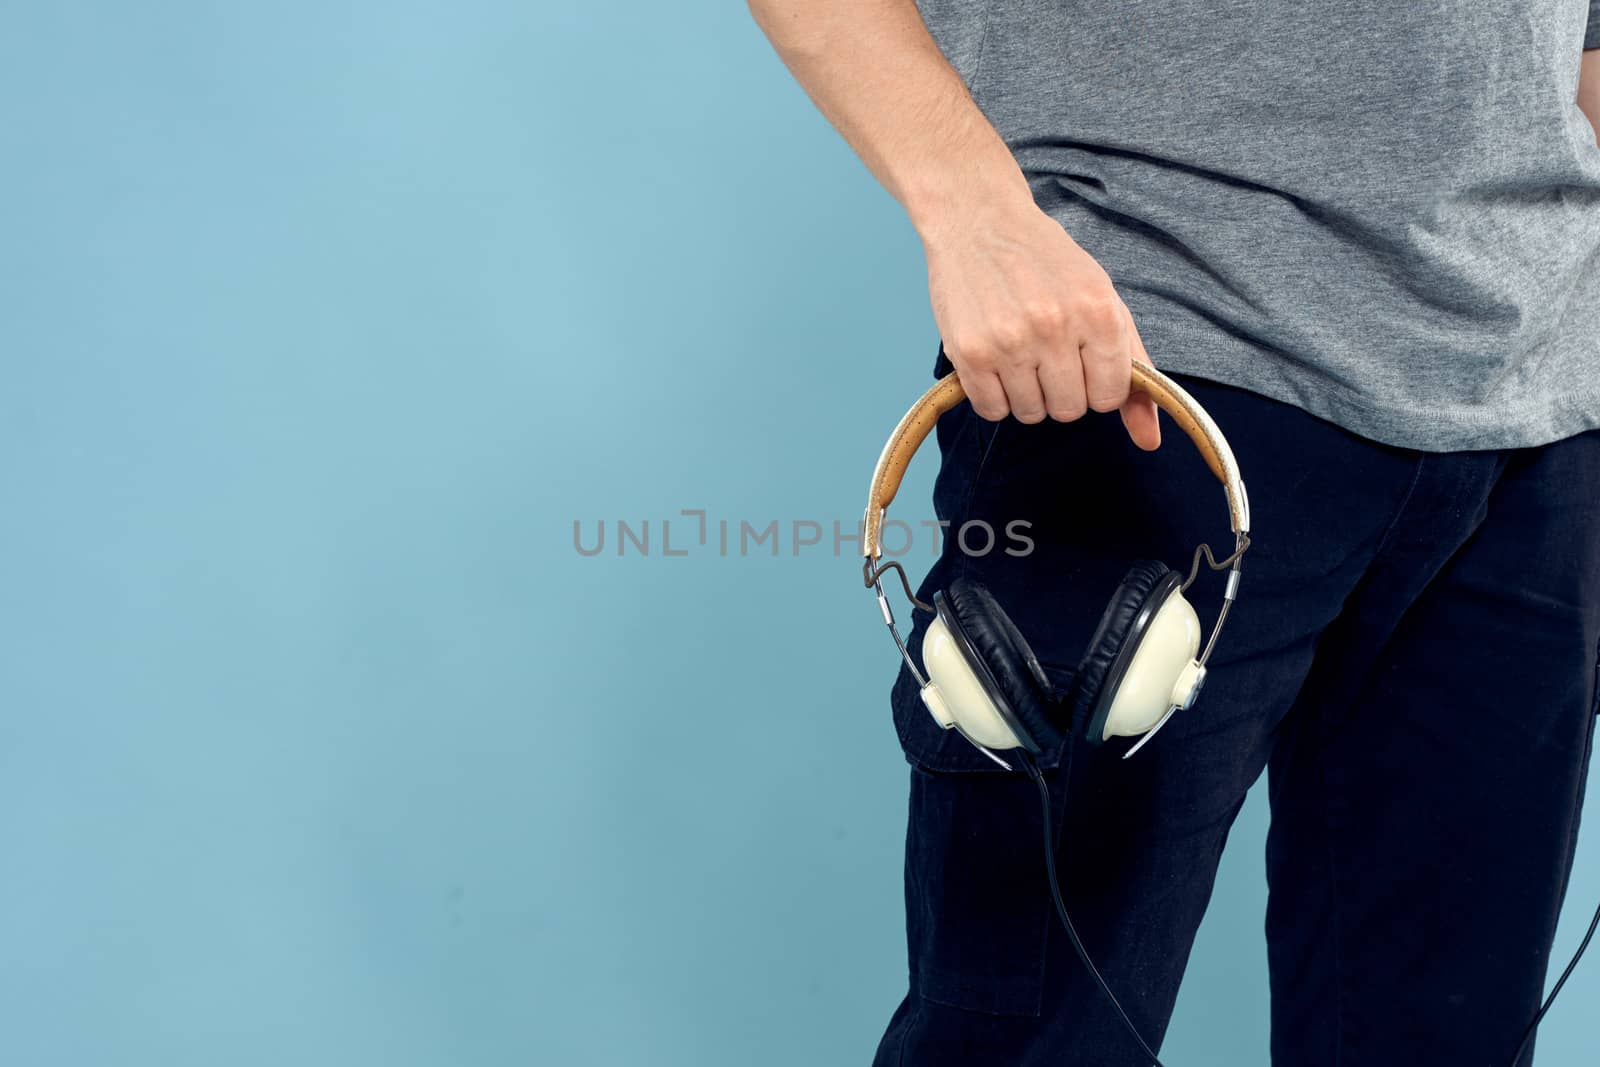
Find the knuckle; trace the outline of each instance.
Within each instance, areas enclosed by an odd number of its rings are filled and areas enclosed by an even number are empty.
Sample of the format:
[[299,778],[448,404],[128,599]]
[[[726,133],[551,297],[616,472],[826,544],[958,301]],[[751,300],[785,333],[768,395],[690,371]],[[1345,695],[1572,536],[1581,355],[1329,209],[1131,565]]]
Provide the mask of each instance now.
[[996,363],[995,350],[981,339],[968,339],[960,341],[954,341],[949,345],[953,358],[963,363],[972,370],[987,371],[993,370]]
[[1121,301],[1114,289],[1109,286],[1093,286],[1079,291],[1075,296],[1074,309],[1076,316],[1081,320],[1098,328],[1105,329],[1115,324],[1120,328],[1121,320]]
[[1046,413],[1041,410],[1014,410],[1013,414],[1018,421],[1030,425],[1039,423],[1043,421]]
[[1001,366],[1010,371],[1023,371],[1030,370],[1037,366],[1037,360],[1027,348],[1019,346],[1014,348],[1009,348],[1003,351],[999,360]]
[[1084,346],[1082,353],[1085,371],[1091,392],[1098,386],[1103,388],[1119,379],[1125,383],[1131,373],[1128,369],[1129,359],[1125,351],[1112,345],[1096,343]]
[[1059,332],[1065,326],[1069,316],[1061,303],[1053,300],[1042,300],[1028,304],[1024,310],[1025,319],[1033,328],[1033,332],[1049,335]]
[[1004,353],[1014,355],[1025,347],[1030,335],[1027,325],[1021,320],[1006,320],[995,324],[991,331],[995,348]]
[[1053,420],[1061,422],[1072,422],[1081,418],[1087,413],[1087,408],[1082,402],[1067,402],[1052,406],[1049,413]]
[[1127,400],[1130,389],[1131,366],[1128,354],[1120,349],[1097,353],[1092,365],[1086,370],[1086,389],[1088,404],[1095,411],[1103,412],[1120,408]]
[[1091,386],[1088,392],[1088,402],[1090,407],[1097,412],[1105,412],[1118,409],[1125,403],[1129,393],[1125,380],[1119,389],[1115,383],[1099,383]]

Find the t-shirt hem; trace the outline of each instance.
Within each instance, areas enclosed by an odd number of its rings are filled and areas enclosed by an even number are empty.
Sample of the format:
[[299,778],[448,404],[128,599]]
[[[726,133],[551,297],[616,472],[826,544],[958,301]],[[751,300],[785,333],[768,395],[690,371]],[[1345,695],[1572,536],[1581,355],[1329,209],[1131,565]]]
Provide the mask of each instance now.
[[1526,412],[1516,419],[1489,408],[1430,407],[1423,411],[1379,402],[1326,378],[1317,380],[1314,391],[1299,386],[1280,362],[1263,353],[1246,353],[1237,359],[1204,354],[1205,348],[1177,346],[1174,355],[1157,361],[1161,370],[1188,375],[1251,392],[1291,405],[1358,436],[1386,445],[1424,452],[1452,452],[1537,447],[1600,428],[1600,394],[1592,398],[1586,409],[1573,410],[1572,397],[1560,396],[1563,409],[1547,408],[1531,419]]

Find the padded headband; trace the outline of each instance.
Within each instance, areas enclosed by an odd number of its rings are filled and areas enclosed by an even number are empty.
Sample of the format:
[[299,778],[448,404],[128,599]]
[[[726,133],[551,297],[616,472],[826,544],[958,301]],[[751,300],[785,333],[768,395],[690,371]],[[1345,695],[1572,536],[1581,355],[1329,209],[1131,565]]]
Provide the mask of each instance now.
[[[932,386],[900,420],[880,455],[873,474],[865,520],[862,552],[869,560],[881,556],[881,535],[885,511],[896,495],[911,458],[941,416],[965,399],[965,392],[955,373],[951,373]],[[1218,427],[1197,401],[1165,374],[1137,360],[1132,363],[1131,390],[1148,394],[1185,432],[1226,491],[1232,529],[1237,535],[1249,532],[1249,502],[1231,449]]]

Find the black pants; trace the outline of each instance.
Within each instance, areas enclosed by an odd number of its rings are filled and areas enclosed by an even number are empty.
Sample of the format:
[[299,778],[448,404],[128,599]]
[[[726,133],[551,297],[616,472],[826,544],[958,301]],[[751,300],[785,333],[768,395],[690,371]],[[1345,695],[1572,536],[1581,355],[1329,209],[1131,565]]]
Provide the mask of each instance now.
[[[1212,383],[1183,379],[1231,438],[1250,492],[1256,539],[1202,698],[1129,762],[1121,741],[1044,760],[1057,809],[1058,858],[1068,905],[1090,953],[1148,1041],[1162,1037],[1230,826],[1252,782],[1267,768],[1272,817],[1267,853],[1273,1059],[1281,1066],[1504,1064],[1537,1006],[1574,850],[1600,682],[1600,430],[1532,450],[1430,454],[1378,445],[1275,401]],[[896,727],[912,769],[905,871],[910,988],[878,1047],[877,1066],[1142,1064],[1070,950],[1047,897],[1037,794],[1025,776],[1005,773],[927,715],[904,671],[892,691]],[[1138,453],[1114,416],[1091,416],[1072,424],[983,423],[963,404],[941,420],[936,509],[952,534],[922,588],[923,599],[962,572],[983,579],[1021,626],[1056,684],[1064,688],[1113,587],[1136,557],[1186,569],[1195,543],[1231,550],[1222,489],[1170,421],[1158,453]],[[1021,518],[1035,547],[1027,557],[962,552],[954,533],[975,519],[999,531]],[[1221,578],[1204,572],[1189,593],[1208,628],[1220,598]],[[917,613],[913,652],[928,618]]]

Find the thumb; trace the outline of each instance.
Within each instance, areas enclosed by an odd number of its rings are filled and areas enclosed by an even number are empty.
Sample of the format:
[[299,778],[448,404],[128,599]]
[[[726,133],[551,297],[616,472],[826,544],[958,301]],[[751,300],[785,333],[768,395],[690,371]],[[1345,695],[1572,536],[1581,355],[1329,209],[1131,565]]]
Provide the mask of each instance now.
[[[1139,448],[1148,451],[1155,451],[1161,443],[1158,407],[1150,396],[1142,392],[1130,392],[1128,399],[1120,409],[1121,418],[1130,437]],[[1132,341],[1132,358],[1149,366],[1154,366],[1129,316]]]

